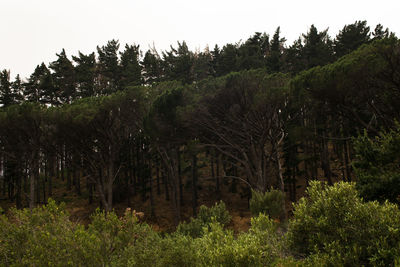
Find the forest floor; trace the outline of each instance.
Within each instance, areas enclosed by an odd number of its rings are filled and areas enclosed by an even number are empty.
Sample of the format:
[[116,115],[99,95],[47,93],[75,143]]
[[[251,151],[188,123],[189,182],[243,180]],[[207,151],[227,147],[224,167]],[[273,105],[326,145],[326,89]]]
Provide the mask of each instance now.
[[[216,186],[215,182],[209,178],[203,178],[209,175],[208,172],[203,170],[199,177],[198,186],[198,206],[203,205],[210,207],[220,200],[224,202],[232,218],[231,222],[228,228],[237,233],[248,230],[250,226],[251,216],[248,204],[248,193],[246,194],[246,186],[237,183],[236,192],[232,194],[232,179],[226,179],[220,181],[220,198],[216,192]],[[114,211],[120,216],[124,215],[125,209],[129,207],[133,210],[144,213],[144,218],[141,220],[149,224],[156,230],[170,232],[175,229],[174,222],[174,215],[171,201],[165,200],[164,185],[160,184],[160,195],[157,194],[157,189],[155,183],[153,185],[154,207],[154,216],[151,216],[151,208],[149,194],[148,192],[144,202],[141,195],[131,196],[130,201],[126,198],[119,201],[114,202]],[[52,198],[59,202],[64,202],[69,213],[72,221],[86,225],[90,223],[90,215],[100,206],[100,202],[96,200],[89,204],[87,193],[85,189],[86,181],[82,181],[81,187],[83,192],[80,196],[74,189],[66,190],[66,181],[61,181],[61,179],[53,180],[53,191]],[[183,204],[181,207],[181,220],[188,221],[193,216],[192,199],[190,184],[188,182],[184,187]],[[306,188],[306,180],[303,178],[297,179],[296,194],[296,201],[303,196]],[[0,201],[0,206],[6,211],[10,208],[15,206],[15,202],[2,198]],[[289,216],[291,215],[293,206],[287,191],[286,193],[286,211]],[[335,180],[341,180],[341,175],[335,175]],[[319,180],[324,180],[322,177],[322,171],[318,170],[321,174]],[[338,174],[339,172],[333,168],[334,173]],[[40,203],[43,204],[43,195]]]

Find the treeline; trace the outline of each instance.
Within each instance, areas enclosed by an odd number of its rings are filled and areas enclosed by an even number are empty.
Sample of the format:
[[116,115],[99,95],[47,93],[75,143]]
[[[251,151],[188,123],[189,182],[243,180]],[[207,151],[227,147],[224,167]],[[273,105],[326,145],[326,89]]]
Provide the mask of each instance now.
[[[378,26],[374,36],[377,40],[372,41],[364,21],[345,27],[332,44],[325,32],[318,32],[314,26],[299,44],[298,62],[308,63],[299,69],[309,69],[300,73],[282,73],[272,70],[269,64],[272,54],[263,57],[265,65],[248,65],[263,68],[233,72],[221,77],[204,77],[194,82],[182,71],[193,71],[178,51],[163,55],[160,82],[143,85],[148,80],[140,78],[140,83],[134,82],[133,70],[144,77],[148,73],[130,59],[138,58],[138,54],[123,52],[119,61],[117,54],[118,43],[114,41],[99,49],[99,60],[88,73],[83,67],[81,74],[91,79],[74,80],[81,65],[74,65],[65,57],[51,64],[52,72],[42,65],[47,74],[39,79],[30,79],[28,83],[37,98],[31,101],[25,93],[25,100],[17,105],[4,104],[0,112],[0,174],[2,172],[1,195],[14,202],[18,208],[44,203],[53,195],[53,182],[65,181],[67,189],[86,196],[90,203],[98,200],[106,211],[111,211],[115,202],[124,201],[129,205],[132,197],[140,195],[143,201],[149,200],[154,216],[155,195],[164,195],[166,200],[170,201],[176,226],[181,218],[181,208],[185,201],[190,201],[195,216],[198,209],[198,188],[206,180],[211,181],[217,199],[221,197],[222,182],[228,180],[231,192],[250,197],[251,189],[264,192],[272,187],[288,192],[291,202],[296,200],[299,179],[313,180],[321,178],[321,171],[330,185],[337,180],[351,181],[353,177],[351,163],[354,157],[352,138],[365,130],[373,136],[383,129],[395,129],[399,114],[400,42]],[[346,41],[346,33],[359,28],[367,29],[365,45],[335,61],[338,51],[330,50],[332,63],[324,66],[321,52],[327,47],[338,49],[341,38]],[[279,44],[279,64],[284,62],[291,48],[284,50]],[[60,62],[69,62],[71,76],[67,76]],[[172,71],[167,74],[165,64],[168,57],[175,63],[169,65]],[[209,170],[209,175],[198,175],[201,168]],[[238,51],[249,45],[247,41],[234,49]],[[275,39],[280,29],[269,44],[271,50]],[[54,94],[41,94],[50,88]],[[184,198],[184,192],[190,192],[191,198]],[[14,81],[9,88],[15,88]]]
[[80,53],[70,59],[64,49],[57,55],[57,59],[47,65],[43,63],[39,64],[26,82],[18,75],[11,82],[10,71],[3,70],[0,75],[0,105],[6,106],[24,101],[41,103],[54,106],[69,103],[76,99],[91,96],[107,95],[124,89],[129,86],[148,85],[159,82],[174,80],[179,81],[184,84],[189,84],[210,77],[219,77],[234,72],[251,69],[264,68],[270,73],[275,73],[279,72],[296,74],[303,70],[333,62],[342,56],[356,49],[361,45],[393,35],[379,23],[372,32],[366,21],[357,21],[352,24],[347,25],[332,39],[328,34],[328,30],[319,31],[313,24],[306,34],[302,34],[292,45],[286,46],[286,40],[281,35],[279,26],[271,38],[267,33],[256,33],[245,41],[232,44],[226,44],[222,48],[215,46],[211,51],[208,47],[203,51],[190,51],[185,42],[178,42],[176,47],[171,46],[169,50],[165,50],[160,53],[154,48],[143,52],[138,45],[126,45],[121,53],[119,41],[113,40],[109,41],[106,45],[97,47],[97,53],[84,54]]

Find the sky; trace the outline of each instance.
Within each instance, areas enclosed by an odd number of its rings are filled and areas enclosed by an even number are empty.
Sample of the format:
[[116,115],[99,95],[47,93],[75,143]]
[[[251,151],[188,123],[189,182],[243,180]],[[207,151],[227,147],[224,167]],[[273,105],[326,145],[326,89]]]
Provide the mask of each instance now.
[[185,40],[191,50],[202,50],[208,45],[211,49],[217,44],[221,46],[247,39],[256,32],[265,32],[272,36],[279,25],[281,29],[281,36],[287,39],[286,46],[290,45],[313,24],[320,30],[329,29],[330,37],[335,37],[344,25],[353,23],[357,20],[366,20],[372,29],[379,23],[388,28],[398,36],[400,32],[400,23],[399,16],[400,0],[339,0],[335,1],[313,0],[289,0],[283,1],[273,0],[205,0],[199,1],[187,0],[40,0],[0,0],[0,70],[10,70],[12,79],[18,74],[27,79],[41,61],[47,64],[57,59],[57,55],[64,47],[68,56],[77,55],[79,51],[86,54],[96,51],[96,46],[106,45],[109,40],[116,39],[120,41],[122,48],[127,44],[139,44],[143,52],[154,45],[158,50],[169,50],[170,45],[176,46],[177,42]]

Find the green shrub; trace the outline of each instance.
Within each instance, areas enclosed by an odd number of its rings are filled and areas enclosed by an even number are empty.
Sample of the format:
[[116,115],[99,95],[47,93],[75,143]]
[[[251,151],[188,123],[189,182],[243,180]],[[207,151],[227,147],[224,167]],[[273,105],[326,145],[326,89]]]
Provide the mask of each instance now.
[[1,215],[0,224],[0,265],[5,266],[13,265],[46,266],[60,265],[61,261],[64,265],[76,265],[74,254],[73,246],[74,242],[74,230],[78,227],[69,221],[68,214],[64,209],[63,205],[58,206],[54,200],[49,199],[46,206],[36,208],[32,210],[27,209],[21,210],[12,209],[10,213],[10,219],[6,218],[5,215]]
[[199,266],[197,251],[197,247],[195,247],[194,240],[191,236],[187,235],[177,234],[168,235],[163,238],[159,244],[159,253],[154,257],[152,266],[158,266],[162,267],[165,266],[169,266],[173,267],[176,266],[188,267],[195,266]]
[[313,181],[307,190],[308,198],[303,198],[295,205],[294,216],[290,221],[287,236],[289,248],[298,255],[321,259],[329,265],[360,266],[364,265],[385,266],[393,266],[395,258],[400,256],[400,212],[397,206],[386,202],[382,204],[375,202],[365,202],[358,196],[354,184],[341,182],[331,186],[319,182]]
[[284,211],[283,206],[285,195],[282,191],[273,189],[264,193],[258,191],[252,190],[252,197],[250,200],[250,210],[254,217],[260,213],[263,213],[268,215],[273,218],[280,218]]
[[197,262],[199,266],[271,266],[281,254],[281,245],[280,238],[276,233],[277,224],[265,215],[261,215],[252,219],[252,224],[250,230],[246,233],[242,233],[235,237],[232,231],[226,230],[218,223],[212,223],[206,228],[202,237],[194,239]]
[[120,219],[112,212],[106,215],[98,209],[92,217],[92,222],[87,229],[82,225],[75,224],[70,221],[68,213],[64,210],[64,205],[58,205],[50,198],[47,205],[31,210],[27,209],[21,210],[12,209],[9,218],[4,215],[0,215],[0,266],[103,266],[115,264],[122,266],[130,265],[128,259],[134,259],[135,265],[149,266],[150,260],[148,251],[152,251],[159,237],[148,225],[137,223],[137,219],[132,213],[127,213]]
[[203,233],[204,228],[208,226],[211,222],[215,222],[219,223],[223,226],[227,225],[231,221],[231,217],[226,209],[225,203],[221,201],[213,206],[214,207],[209,208],[203,205],[199,208],[198,218],[192,218],[190,222],[186,223],[184,222],[178,225],[177,232],[178,233],[186,235],[189,235],[193,237],[200,237]]

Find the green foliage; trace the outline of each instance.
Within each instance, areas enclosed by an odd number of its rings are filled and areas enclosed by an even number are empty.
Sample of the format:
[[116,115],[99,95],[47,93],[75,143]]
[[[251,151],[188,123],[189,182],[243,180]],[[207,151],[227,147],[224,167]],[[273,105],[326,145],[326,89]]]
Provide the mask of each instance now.
[[284,211],[283,206],[285,195],[282,191],[276,189],[272,189],[263,193],[258,191],[252,190],[252,197],[250,200],[250,211],[254,216],[260,213],[266,214],[273,218],[279,218]]
[[195,243],[199,266],[271,266],[276,259],[280,256],[281,243],[279,237],[276,233],[276,224],[265,215],[261,215],[252,219],[252,225],[248,233],[242,233],[236,239],[231,231],[224,230],[220,224],[212,223],[201,238],[195,239]]
[[[291,220],[287,238],[282,237],[277,223],[262,213],[252,219],[249,231],[235,236],[231,230],[224,230],[224,226],[230,219],[222,202],[211,208],[202,207],[198,218],[191,221],[203,222],[201,235],[193,237],[181,227],[177,232],[161,236],[145,224],[138,223],[136,216],[128,211],[120,218],[113,212],[106,213],[98,210],[93,214],[91,223],[87,228],[70,222],[63,205],[57,205],[51,198],[48,205],[30,210],[12,210],[9,216],[0,215],[0,265],[9,266],[33,265],[40,266],[269,266],[393,266],[395,261],[400,259],[400,211],[395,205],[387,203],[382,205],[376,202],[364,203],[358,196],[353,184],[340,183],[330,187],[317,182],[313,182],[308,190],[309,198],[303,198],[296,207],[293,220]],[[292,253],[308,257],[302,259],[294,259],[287,254]]]
[[107,214],[103,211],[97,210],[92,217],[92,222],[87,229],[86,233],[91,239],[82,250],[82,254],[91,256],[88,262],[100,262],[95,265],[108,265],[112,263],[118,263],[122,265],[128,265],[132,263],[132,259],[128,261],[129,257],[134,258],[136,263],[149,263],[152,259],[143,253],[151,248],[153,240],[156,243],[159,237],[150,227],[145,224],[139,224],[137,219],[134,213],[126,212],[123,218],[118,218],[116,214],[112,212]]
[[152,242],[158,240],[158,235],[148,226],[144,224],[138,224],[135,215],[127,212],[124,217],[118,218],[113,212],[106,214],[98,210],[92,217],[92,222],[86,230],[83,226],[72,223],[63,205],[58,205],[49,198],[48,205],[30,210],[12,210],[9,219],[4,215],[0,215],[0,265],[5,266],[14,265],[59,266],[104,266],[113,263],[122,263],[118,266],[126,266],[125,255],[135,255],[136,262],[150,262],[150,259],[143,257],[141,252],[151,250]]
[[0,226],[0,239],[1,243],[0,248],[0,265],[25,265],[52,266],[64,262],[68,265],[73,265],[74,257],[76,252],[73,248],[74,240],[74,236],[73,232],[77,227],[69,221],[68,216],[64,209],[64,205],[58,206],[53,200],[49,199],[48,205],[30,210],[26,209],[22,210],[11,209],[11,215],[9,220],[5,215],[1,215]]
[[387,132],[381,132],[380,135],[373,138],[368,137],[366,132],[354,140],[354,147],[356,154],[356,158],[353,165],[358,180],[356,186],[362,197],[367,200],[374,200],[383,201],[388,200],[395,203],[400,203],[400,171],[398,167],[400,162],[400,127],[398,124],[396,128]]
[[335,266],[339,265],[352,266],[372,265],[377,266],[389,266],[394,264],[394,260],[399,256],[400,240],[400,212],[397,206],[386,202],[382,204],[375,202],[363,202],[358,195],[354,184],[348,183],[338,183],[333,186],[327,186],[321,182],[313,181],[307,191],[308,197],[300,200],[295,206],[294,217],[290,222],[287,236],[289,248],[298,255],[322,258],[328,265]]
[[345,25],[336,37],[334,43],[334,49],[337,57],[339,57],[349,53],[355,50],[360,46],[370,41],[370,29],[367,25],[367,21],[357,21],[354,23],[349,25]]
[[209,208],[203,205],[200,207],[197,218],[192,218],[190,222],[186,223],[184,222],[179,225],[177,229],[177,233],[188,235],[194,237],[199,237],[203,235],[205,230],[209,228],[211,223],[218,223],[224,226],[230,222],[231,218],[228,211],[226,209],[224,202],[220,201],[221,202],[215,204],[213,207]]

